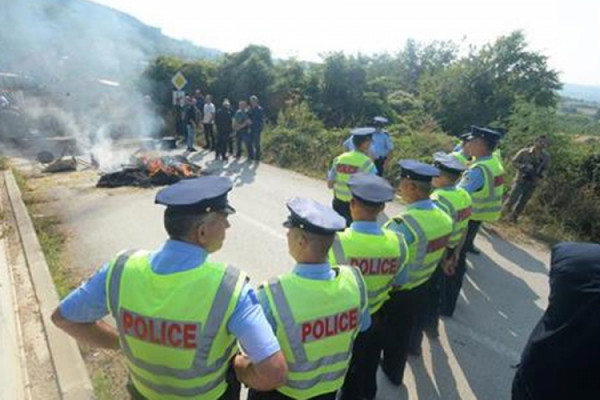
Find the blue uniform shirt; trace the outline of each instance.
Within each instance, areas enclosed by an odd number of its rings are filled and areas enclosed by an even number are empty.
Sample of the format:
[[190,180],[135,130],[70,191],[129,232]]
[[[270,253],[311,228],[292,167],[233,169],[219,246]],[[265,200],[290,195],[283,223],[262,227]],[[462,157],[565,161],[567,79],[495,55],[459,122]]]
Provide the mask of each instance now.
[[[393,149],[393,144],[387,132],[381,130],[377,130],[372,136],[372,141],[370,149],[372,155],[376,158],[386,157],[389,152]],[[352,141],[352,136],[351,136],[345,140],[343,146],[346,151],[351,151],[355,149],[354,145]]]
[[[415,241],[415,238],[411,231],[407,228],[404,222],[397,223],[394,219],[387,228],[395,232],[400,233],[404,236],[406,241],[409,246]],[[424,199],[412,203],[407,206],[407,209],[418,208],[416,209],[430,210],[435,208],[436,206],[431,199]],[[405,284],[408,280],[407,273],[402,282],[401,278],[401,274],[399,274],[396,279],[394,283],[396,285],[400,285]]]
[[[359,233],[377,235],[383,235],[383,231],[381,226],[377,222],[371,221],[355,221],[351,224],[350,228],[355,231]],[[408,282],[408,269],[403,267],[396,276],[394,280],[394,285],[400,285]],[[402,223],[402,227],[407,230],[403,225]]]
[[[295,266],[293,273],[303,278],[315,280],[331,280],[335,278],[335,273],[332,269],[329,263],[317,264],[302,264],[300,263]],[[259,301],[263,308],[267,319],[275,332],[276,329],[276,323],[271,308],[264,292],[265,291],[259,291]],[[363,316],[360,330],[363,331],[367,330],[371,324],[371,319],[368,307],[366,307]]]
[[[462,178],[458,184],[458,186],[466,190],[471,194],[481,189],[485,185],[484,176],[482,170],[478,167],[470,167],[464,174]],[[476,159],[476,161],[487,160],[492,158],[492,156],[485,156]]]
[[375,221],[353,221],[350,227],[354,231],[365,234],[378,235],[384,235],[381,226]]
[[[227,328],[238,340],[252,362],[257,363],[265,359],[281,349],[271,329],[258,302],[255,292],[247,282],[242,289],[239,301],[228,323]],[[108,269],[108,264],[104,264],[91,279],[69,294],[59,305],[62,316],[69,321],[84,323],[97,321],[109,314],[106,298],[106,280]],[[170,274],[195,268],[204,263],[208,255],[202,247],[179,241],[169,240],[161,248],[150,254],[150,260],[153,271],[158,274]]]
[[389,136],[386,132],[381,130],[377,130],[372,136],[371,151],[375,158],[386,157],[391,150],[393,150],[393,144]]
[[355,149],[352,139],[353,137],[352,135],[346,139],[343,144],[345,151],[351,151]]

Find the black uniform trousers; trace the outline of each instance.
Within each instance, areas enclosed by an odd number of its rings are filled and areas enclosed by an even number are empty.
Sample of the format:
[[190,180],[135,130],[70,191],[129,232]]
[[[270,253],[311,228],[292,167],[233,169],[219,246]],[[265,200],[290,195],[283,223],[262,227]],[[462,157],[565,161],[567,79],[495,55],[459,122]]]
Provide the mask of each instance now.
[[464,245],[461,250],[454,275],[444,277],[440,298],[441,299],[440,310],[441,315],[449,317],[453,315],[460,292],[466,270],[466,265],[467,251],[469,243],[473,246],[474,239],[477,234],[481,224],[481,221],[476,221],[472,220],[469,221],[467,234]]
[[233,154],[233,145],[232,132],[224,131],[224,132],[217,129],[216,142],[216,158],[222,157],[224,160],[227,156],[228,150],[230,154]]
[[409,348],[410,341],[413,331],[422,318],[424,306],[429,288],[427,282],[411,290],[405,290],[395,291],[390,293],[391,297],[383,307],[384,326],[383,337],[383,342],[384,346],[383,351],[382,370],[393,384],[398,385],[402,384]]
[[[294,400],[293,398],[286,395],[278,391],[259,392],[251,388],[248,392],[247,400]],[[334,391],[316,396],[306,400],[335,400],[337,391]]]
[[377,172],[377,175],[381,177],[383,176],[384,168],[387,157],[379,157],[374,160],[374,164],[376,168]]
[[354,343],[351,361],[345,379],[341,392],[340,400],[351,400],[374,399],[377,392],[377,381],[376,376],[383,347],[383,314],[381,308],[375,314],[371,315],[371,325],[368,330],[359,333]]
[[332,203],[332,208],[346,220],[346,226],[350,226],[353,220],[352,219],[350,211],[350,203],[338,199],[338,198],[334,197]]
[[[436,336],[438,331],[442,292],[446,275],[443,270],[440,263],[431,277],[427,284],[426,293],[426,297],[424,301],[423,312],[420,318],[417,318],[418,322],[416,327],[412,332],[409,348],[412,351],[418,351],[421,347],[423,336],[423,332],[430,332]],[[443,261],[452,255],[452,250],[448,249]]]

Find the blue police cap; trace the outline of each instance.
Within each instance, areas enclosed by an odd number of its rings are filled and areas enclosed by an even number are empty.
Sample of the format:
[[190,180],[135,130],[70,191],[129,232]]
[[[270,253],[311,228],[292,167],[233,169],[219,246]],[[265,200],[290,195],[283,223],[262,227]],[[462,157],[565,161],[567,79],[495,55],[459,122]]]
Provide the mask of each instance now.
[[418,181],[426,182],[430,182],[432,178],[440,175],[440,170],[434,166],[415,160],[410,159],[401,160],[398,164],[401,168],[400,177],[403,178]]
[[386,124],[390,121],[386,118],[381,116],[376,116],[373,118],[373,122],[375,123],[382,124]]
[[358,199],[368,203],[380,204],[393,200],[395,192],[392,186],[384,178],[374,175],[360,172],[352,175],[349,180],[348,185],[353,196]]
[[208,176],[182,180],[159,191],[155,198],[155,203],[164,205],[176,212],[195,214],[201,214],[216,211],[224,212],[228,214],[235,214],[235,209],[229,205],[227,197],[228,192],[232,190],[232,182],[228,177]]
[[434,166],[443,171],[448,172],[452,174],[459,174],[463,172],[467,169],[466,165],[462,164],[455,156],[441,152],[436,152],[433,156],[434,162]]
[[351,135],[356,136],[364,136],[371,135],[376,132],[375,128],[369,127],[357,127],[359,128],[355,128],[350,131]]
[[288,201],[286,205],[290,212],[290,215],[283,225],[288,228],[296,227],[311,233],[326,235],[331,235],[346,228],[346,220],[330,207],[311,199],[298,197],[295,197]]
[[479,137],[489,140],[496,141],[500,140],[502,138],[502,134],[495,130],[485,127],[481,127],[473,125],[471,127],[471,131],[467,134],[461,136],[461,138],[468,141],[473,139]]

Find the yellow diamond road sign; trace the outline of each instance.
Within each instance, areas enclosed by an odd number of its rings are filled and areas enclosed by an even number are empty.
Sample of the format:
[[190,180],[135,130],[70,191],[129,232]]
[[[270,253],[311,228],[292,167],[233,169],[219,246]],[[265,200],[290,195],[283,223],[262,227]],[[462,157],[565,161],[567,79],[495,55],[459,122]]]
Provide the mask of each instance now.
[[171,81],[177,90],[181,90],[187,83],[187,80],[183,74],[179,71],[172,77]]

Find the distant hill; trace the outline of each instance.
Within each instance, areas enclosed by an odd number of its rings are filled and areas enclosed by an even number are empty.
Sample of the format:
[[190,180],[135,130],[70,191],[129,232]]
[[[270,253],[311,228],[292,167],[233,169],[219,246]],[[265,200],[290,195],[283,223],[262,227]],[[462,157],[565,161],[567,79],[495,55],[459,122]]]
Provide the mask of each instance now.
[[11,72],[28,75],[43,80],[63,81],[70,79],[113,79],[118,81],[138,75],[148,62],[158,55],[171,55],[186,59],[215,58],[222,54],[220,51],[195,45],[189,41],[177,40],[163,35],[160,29],[146,25],[130,15],[99,4],[84,0],[0,0],[3,19],[6,23],[0,24],[0,72]]
[[590,86],[586,85],[574,84],[565,83],[561,91],[560,92],[561,96],[577,99],[580,99],[589,101],[600,102],[600,87],[596,86]]

